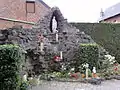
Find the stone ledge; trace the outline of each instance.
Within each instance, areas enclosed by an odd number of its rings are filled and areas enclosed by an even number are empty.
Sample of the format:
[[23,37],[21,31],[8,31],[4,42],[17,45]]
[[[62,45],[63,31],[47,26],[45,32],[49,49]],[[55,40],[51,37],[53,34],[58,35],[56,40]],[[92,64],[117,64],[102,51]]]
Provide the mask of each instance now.
[[111,75],[111,76],[104,78],[107,80],[109,80],[113,79],[120,80],[120,75]]
[[67,79],[63,78],[65,79],[51,78],[53,79],[49,79],[46,81],[52,81],[65,82],[75,82],[88,83],[95,85],[100,85],[103,80],[104,79],[93,79],[95,78],[91,79],[75,79],[77,80],[73,79]]
[[50,41],[51,44],[59,44],[59,42],[54,41]]

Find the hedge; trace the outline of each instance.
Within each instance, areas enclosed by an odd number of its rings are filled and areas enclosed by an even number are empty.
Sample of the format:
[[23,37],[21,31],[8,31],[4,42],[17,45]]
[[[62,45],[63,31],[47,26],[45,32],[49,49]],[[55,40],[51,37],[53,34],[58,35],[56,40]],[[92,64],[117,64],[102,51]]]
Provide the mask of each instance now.
[[82,31],[83,31],[87,34],[91,36],[97,44],[101,45],[103,47],[113,56],[115,56],[116,60],[120,63],[120,24],[118,23],[113,24],[111,23],[71,23],[71,24]]
[[98,45],[96,44],[80,44],[80,46],[78,50],[76,52],[74,58],[75,56],[74,61],[74,65],[77,72],[79,68],[77,67],[79,67],[83,64],[88,63],[89,64],[89,68],[92,69],[94,67],[99,68],[99,64],[98,60],[99,56]]
[[21,82],[20,75],[20,68],[22,60],[22,56],[23,57],[22,51],[18,46],[14,45],[0,45],[0,90],[19,90]]

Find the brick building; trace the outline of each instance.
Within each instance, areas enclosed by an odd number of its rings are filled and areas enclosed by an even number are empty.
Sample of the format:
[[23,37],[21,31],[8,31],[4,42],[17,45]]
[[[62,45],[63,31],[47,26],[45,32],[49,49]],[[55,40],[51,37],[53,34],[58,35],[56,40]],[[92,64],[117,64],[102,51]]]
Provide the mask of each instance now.
[[101,10],[100,15],[100,17],[99,22],[103,22],[112,23],[119,23],[120,21],[120,3],[116,3],[118,4],[112,6],[108,8],[104,11]]
[[21,25],[25,28],[30,28],[41,18],[49,11],[50,7],[41,0],[1,0],[0,3],[0,29],[10,28],[17,25],[19,26]]

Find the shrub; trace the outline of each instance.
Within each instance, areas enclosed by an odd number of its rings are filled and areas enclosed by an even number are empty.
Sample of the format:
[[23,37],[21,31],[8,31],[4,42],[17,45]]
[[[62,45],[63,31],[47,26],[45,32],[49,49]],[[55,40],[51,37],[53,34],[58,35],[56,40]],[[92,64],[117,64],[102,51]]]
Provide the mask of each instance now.
[[115,56],[116,60],[120,63],[120,52],[119,54],[120,50],[120,38],[119,40],[120,36],[120,24],[118,23],[110,24],[112,23],[72,23],[73,26],[74,24],[74,26],[82,31],[83,31],[87,34],[91,36],[95,42],[103,47],[108,51],[110,55]]
[[28,86],[29,86],[28,82],[22,82],[20,86],[20,90],[28,90]]
[[74,58],[73,62],[74,60],[74,63],[73,63],[75,67],[75,71],[81,71],[83,70],[79,70],[79,66],[80,68],[83,64],[88,63],[89,64],[89,68],[92,69],[92,67],[96,67],[98,69],[99,68],[99,64],[98,59],[99,58],[98,45],[96,44],[80,44],[80,48],[76,51]]
[[21,82],[20,77],[20,68],[22,60],[22,55],[23,57],[22,51],[18,46],[14,45],[0,45],[0,90],[19,90],[20,82]]
[[103,70],[107,71],[107,68],[108,70],[110,66],[111,68],[114,64],[115,63],[116,63],[115,57],[108,54],[106,56],[105,54],[103,60],[100,60],[100,64],[101,68],[100,66],[100,71],[102,70],[105,71]]

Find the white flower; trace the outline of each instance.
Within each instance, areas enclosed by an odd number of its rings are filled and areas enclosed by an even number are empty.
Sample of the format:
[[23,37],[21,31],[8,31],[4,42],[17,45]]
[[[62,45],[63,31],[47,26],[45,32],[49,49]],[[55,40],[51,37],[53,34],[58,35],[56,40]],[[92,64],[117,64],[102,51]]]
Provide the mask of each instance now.
[[64,70],[66,70],[65,66],[63,69]]
[[108,59],[111,59],[112,56],[110,55],[106,55],[104,56]]
[[26,73],[23,77],[23,81],[27,81],[27,76]]
[[66,68],[63,64],[62,66],[62,70],[66,70]]
[[115,61],[115,57],[108,54],[109,55],[104,55],[106,59],[111,63],[109,64],[113,64]]
[[110,58],[113,60],[116,58],[113,56]]
[[86,64],[82,64],[83,67],[88,68],[89,66],[89,64],[87,62]]
[[68,75],[72,74],[70,73],[69,71]]
[[30,77],[29,80],[32,80],[33,78],[34,77]]
[[75,69],[76,68],[71,68],[71,71],[74,71]]

